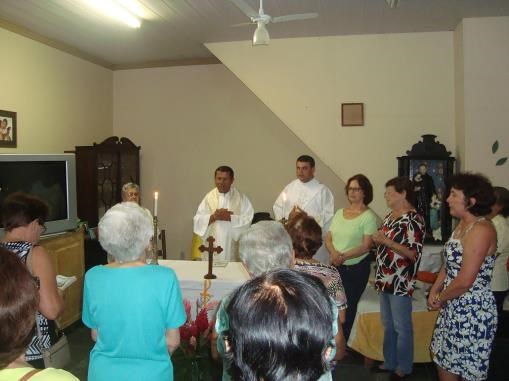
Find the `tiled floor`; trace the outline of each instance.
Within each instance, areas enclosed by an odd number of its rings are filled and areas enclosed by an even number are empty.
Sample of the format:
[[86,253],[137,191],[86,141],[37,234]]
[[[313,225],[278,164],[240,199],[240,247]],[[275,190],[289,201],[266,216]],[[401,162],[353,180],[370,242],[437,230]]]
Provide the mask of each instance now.
[[[87,370],[89,353],[93,345],[93,343],[90,337],[89,329],[80,324],[76,324],[66,330],[71,349],[72,359],[72,363],[65,369],[72,373],[82,381],[87,381]],[[353,352],[348,354],[344,360],[340,362],[334,371],[334,380],[349,381],[363,380],[370,381],[386,381],[390,378],[388,374],[383,374],[371,373],[364,365],[363,357]],[[412,375],[407,379],[410,381],[434,381],[438,380],[433,364],[416,364]]]

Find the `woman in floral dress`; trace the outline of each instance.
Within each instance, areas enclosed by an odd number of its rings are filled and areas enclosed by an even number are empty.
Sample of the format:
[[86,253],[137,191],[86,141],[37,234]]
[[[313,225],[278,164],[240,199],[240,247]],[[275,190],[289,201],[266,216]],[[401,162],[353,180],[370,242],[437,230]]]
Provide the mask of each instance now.
[[490,353],[497,325],[497,315],[495,299],[490,288],[490,284],[497,245],[497,235],[492,223],[483,217],[489,214],[495,199],[492,186],[484,176],[466,173],[454,176],[451,181],[451,191],[447,200],[451,215],[459,219],[459,223],[452,235],[445,245],[445,263],[430,291],[428,302],[430,308],[440,310],[431,344],[432,359],[437,365],[440,380],[444,381],[464,379],[470,381],[487,379]]

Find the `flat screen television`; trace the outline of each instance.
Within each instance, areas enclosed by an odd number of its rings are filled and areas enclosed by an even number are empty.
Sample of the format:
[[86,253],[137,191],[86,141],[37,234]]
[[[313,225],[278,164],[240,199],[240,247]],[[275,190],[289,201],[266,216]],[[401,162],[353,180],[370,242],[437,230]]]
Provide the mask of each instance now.
[[[47,229],[45,234],[57,233],[75,229],[77,224],[76,180],[75,159],[74,154],[0,154],[0,206],[9,194],[20,191],[37,196],[45,201],[49,207],[48,219],[45,225]],[[0,219],[0,236],[4,236],[4,230]]]

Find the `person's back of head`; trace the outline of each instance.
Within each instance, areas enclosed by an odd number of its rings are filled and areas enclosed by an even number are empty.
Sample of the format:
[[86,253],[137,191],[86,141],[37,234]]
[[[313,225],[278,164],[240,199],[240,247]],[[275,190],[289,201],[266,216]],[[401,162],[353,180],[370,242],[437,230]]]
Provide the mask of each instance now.
[[288,268],[292,265],[293,255],[292,243],[290,237],[281,223],[274,221],[260,221],[242,233],[239,239],[239,251],[241,260],[246,266],[249,272],[252,276],[256,276],[268,271],[278,268]]
[[296,258],[309,259],[313,257],[321,246],[322,244],[322,230],[316,220],[304,213],[299,213],[288,221],[286,228],[291,238]]
[[250,280],[234,292],[226,309],[229,320],[229,330],[224,334],[228,357],[232,360],[231,374],[234,380],[253,381],[299,381],[316,380],[328,370],[325,359],[329,348],[329,343],[333,336],[332,329],[332,311],[326,289],[318,279],[310,275],[287,269],[278,269]]
[[2,218],[3,226],[6,231],[10,231],[18,227],[25,226],[35,220],[39,220],[40,225],[43,225],[47,218],[49,212],[47,204],[42,200],[37,197],[20,192],[16,192],[7,196],[2,204]]
[[145,250],[148,246],[153,235],[153,227],[152,222],[146,212],[135,202],[123,202],[115,205],[106,212],[99,222],[99,239],[101,246],[119,262],[131,262],[140,259],[143,255]]
[[0,247],[0,365],[0,369],[3,369],[24,353],[32,338],[35,321],[35,316],[38,305],[38,293],[36,281],[31,275],[25,266],[16,255],[3,248]]

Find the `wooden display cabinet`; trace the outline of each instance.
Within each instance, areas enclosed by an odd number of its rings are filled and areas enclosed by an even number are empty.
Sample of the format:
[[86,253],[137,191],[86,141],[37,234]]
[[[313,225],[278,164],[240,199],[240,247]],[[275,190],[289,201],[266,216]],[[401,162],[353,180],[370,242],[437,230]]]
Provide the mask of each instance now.
[[76,168],[77,200],[77,210],[79,218],[88,222],[88,226],[93,227],[97,226],[99,220],[110,207],[121,201],[121,189],[124,184],[129,182],[140,183],[140,174],[139,157],[140,147],[135,145],[132,141],[125,137],[119,138],[115,136],[106,139],[100,144],[95,143],[91,146],[75,146]]
[[76,231],[50,237],[42,238],[40,244],[45,248],[49,255],[56,273],[60,275],[69,276],[76,276],[77,281],[63,291],[63,296],[65,304],[65,308],[64,312],[60,318],[58,318],[58,322],[61,328],[66,328],[71,324],[81,319],[83,293],[84,271],[84,235],[82,229]]

